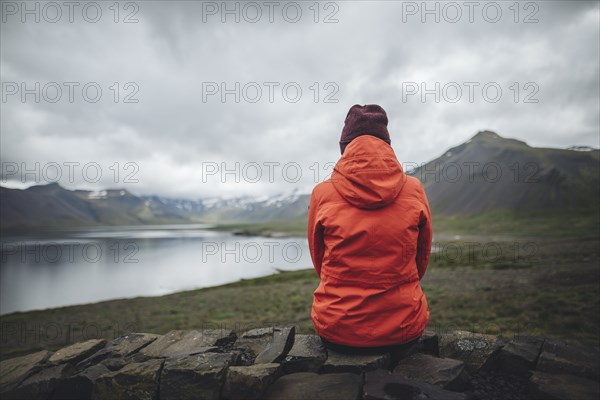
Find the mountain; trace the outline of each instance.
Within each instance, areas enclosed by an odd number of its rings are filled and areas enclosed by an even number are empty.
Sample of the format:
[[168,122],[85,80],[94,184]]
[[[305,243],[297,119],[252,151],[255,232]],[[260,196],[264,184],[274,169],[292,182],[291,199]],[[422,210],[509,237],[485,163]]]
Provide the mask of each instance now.
[[[493,132],[483,130],[463,144],[449,149],[439,157],[407,172],[421,180],[428,196],[433,213],[442,216],[469,216],[501,211],[516,213],[540,213],[544,216],[576,213],[596,215],[600,198],[600,150],[577,146],[568,149],[534,148],[519,140],[504,138]],[[23,190],[0,188],[0,221],[2,229],[25,228],[44,226],[69,226],[114,225],[203,222],[214,223],[238,223],[272,221],[292,221],[300,226],[305,219],[310,195],[294,191],[273,196],[252,197],[246,196],[227,198],[174,199],[158,196],[136,196],[125,190],[120,189],[97,191],[67,190],[55,183],[43,186],[36,186]]]
[[0,221],[3,229],[49,226],[127,225],[132,224],[186,222],[189,218],[186,214],[145,200],[134,195],[125,190],[118,189],[95,192],[79,190],[71,191],[63,188],[57,183],[31,187],[25,190],[11,189],[0,187]]
[[218,198],[208,198],[195,200],[175,199],[158,196],[136,196],[125,190],[120,189],[96,191],[68,190],[56,183],[31,187],[25,190],[11,189],[0,187],[0,221],[2,229],[25,229],[35,227],[57,227],[107,225],[127,225],[200,222],[251,222],[294,218],[306,213],[309,195],[294,191],[269,197],[255,198],[247,196],[226,199]]
[[597,209],[600,197],[600,151],[589,148],[574,147],[570,149],[534,148],[519,140],[504,138],[493,132],[483,130],[463,144],[452,148],[439,157],[409,172],[421,180],[428,196],[433,212],[442,215],[471,215],[499,211],[522,212],[550,212],[555,213],[578,212]]
[[211,197],[194,200],[175,199],[158,196],[142,196],[141,198],[152,204],[181,213],[208,223],[231,222],[253,222],[275,220],[285,220],[306,214],[310,195],[301,193],[296,188],[290,192],[277,194],[272,196],[262,196],[258,197],[244,196],[226,198],[220,197]]
[[310,194],[302,194],[297,189],[287,193],[283,193],[272,196],[264,196],[257,198],[249,196],[230,198],[231,199],[215,198],[206,198],[201,200],[204,208],[201,216],[204,221],[209,222],[218,222],[222,221],[235,222],[254,222],[274,220],[286,220],[305,215],[307,211]]

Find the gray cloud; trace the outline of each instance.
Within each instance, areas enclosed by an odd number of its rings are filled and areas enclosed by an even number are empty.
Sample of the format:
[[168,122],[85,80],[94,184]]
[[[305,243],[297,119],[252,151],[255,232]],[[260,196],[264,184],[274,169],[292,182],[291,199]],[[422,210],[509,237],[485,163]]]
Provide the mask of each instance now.
[[[64,15],[58,23],[21,21],[19,15],[2,14],[0,62],[3,86],[11,82],[27,84],[57,82],[63,86],[63,96],[56,104],[28,95],[24,104],[16,94],[0,104],[1,162],[28,166],[58,162],[98,163],[103,177],[97,182],[77,174],[71,183],[63,175],[62,184],[72,188],[125,187],[135,193],[190,197],[225,194],[270,194],[296,188],[308,191],[339,156],[338,140],[346,112],[352,104],[379,103],[388,111],[393,147],[401,161],[424,163],[483,129],[491,129],[506,137],[516,137],[538,147],[565,147],[576,144],[599,147],[599,2],[528,2],[539,7],[521,5],[518,24],[514,22],[513,2],[496,2],[503,14],[497,23],[487,22],[480,11],[491,2],[481,2],[470,23],[464,7],[459,22],[435,21],[431,14],[423,24],[419,15],[403,15],[403,9],[422,2],[320,2],[319,21],[337,7],[337,23],[313,23],[313,2],[297,2],[304,13],[297,23],[286,22],[280,11],[288,3],[280,2],[270,24],[265,3],[257,2],[264,14],[258,23],[234,22],[232,14],[224,24],[218,15],[209,15],[204,23],[202,8],[215,2],[138,2],[137,23],[114,23],[111,2],[101,3],[102,17],[97,23],[88,23],[76,10],[72,24]],[[256,104],[227,94],[225,104],[215,95],[203,102],[202,88],[208,82],[225,83],[229,89],[255,82],[263,92]],[[235,181],[235,174],[202,176],[208,164],[229,167],[262,165],[263,179],[258,183]],[[430,94],[423,103],[418,94],[403,99],[403,83],[425,84],[428,89],[451,84],[438,104]],[[102,87],[102,98],[94,104],[81,98],[81,86],[91,81]],[[491,82],[502,88],[502,98],[495,104],[484,99],[480,88]],[[302,95],[296,104],[285,100],[281,89],[287,82],[301,87]],[[138,183],[123,182],[126,162],[136,163]],[[79,82],[73,104],[68,101],[64,82]],[[452,81],[462,89],[462,99],[452,104],[446,97],[453,97]],[[123,103],[123,97],[137,88],[138,103]],[[278,163],[272,183],[266,180],[269,162]],[[474,100],[469,103],[467,82],[477,82]],[[268,102],[268,87],[263,82],[276,82],[273,102]],[[522,102],[535,88],[527,83],[537,84],[536,103]],[[296,182],[292,166],[300,164],[303,177]],[[523,19],[534,10],[538,23],[523,23]],[[113,102],[115,81],[119,89],[120,102]],[[246,95],[254,98],[256,85],[248,85]],[[132,11],[121,6],[119,20]],[[513,100],[516,81],[519,88],[519,102]],[[443,11],[446,3],[427,3]],[[327,94],[338,102],[324,103]]]

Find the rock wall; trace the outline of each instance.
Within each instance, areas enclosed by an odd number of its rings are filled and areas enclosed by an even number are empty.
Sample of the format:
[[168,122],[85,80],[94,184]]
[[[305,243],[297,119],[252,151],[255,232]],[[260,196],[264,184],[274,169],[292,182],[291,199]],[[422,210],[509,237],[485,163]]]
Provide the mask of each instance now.
[[42,351],[0,362],[0,394],[2,399],[146,399],[150,400],[221,399],[528,399],[598,399],[600,395],[599,382],[599,348],[568,344],[538,337],[524,336],[511,339],[462,331],[440,334],[426,331],[417,345],[403,354],[346,355],[326,350],[317,335],[296,335],[294,326],[252,329],[238,336],[233,331],[224,329],[175,330],[163,335],[132,333],[109,341],[95,339],[74,344],[54,352]]

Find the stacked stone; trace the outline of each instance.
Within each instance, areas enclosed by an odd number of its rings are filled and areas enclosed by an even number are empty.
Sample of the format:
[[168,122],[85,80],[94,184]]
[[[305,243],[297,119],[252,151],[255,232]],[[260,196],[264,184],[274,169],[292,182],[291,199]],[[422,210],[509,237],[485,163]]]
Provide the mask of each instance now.
[[295,334],[294,326],[253,329],[238,336],[232,331],[224,329],[175,330],[163,335],[132,333],[107,342],[103,340],[91,340],[71,345],[55,352],[43,351],[0,362],[0,398],[5,399],[179,399],[470,399],[525,399],[530,398],[553,399],[596,399],[600,397],[598,365],[600,355],[598,348],[563,343],[536,337],[517,337],[511,340],[498,336],[459,331],[441,334],[426,332],[418,344],[395,365],[390,365],[391,354],[347,355],[325,350],[318,336]]

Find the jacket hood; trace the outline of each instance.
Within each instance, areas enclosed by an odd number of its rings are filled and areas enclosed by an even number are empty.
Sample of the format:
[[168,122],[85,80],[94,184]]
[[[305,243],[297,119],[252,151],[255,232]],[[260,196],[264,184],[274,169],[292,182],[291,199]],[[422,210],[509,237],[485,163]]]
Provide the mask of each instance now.
[[394,201],[403,188],[407,178],[391,146],[384,141],[376,137],[368,135],[364,135],[354,139],[346,148],[343,155],[336,164],[331,176],[331,180],[335,188],[344,199],[354,206],[364,209],[375,209],[384,207]]

